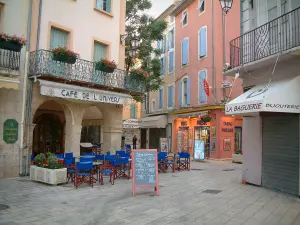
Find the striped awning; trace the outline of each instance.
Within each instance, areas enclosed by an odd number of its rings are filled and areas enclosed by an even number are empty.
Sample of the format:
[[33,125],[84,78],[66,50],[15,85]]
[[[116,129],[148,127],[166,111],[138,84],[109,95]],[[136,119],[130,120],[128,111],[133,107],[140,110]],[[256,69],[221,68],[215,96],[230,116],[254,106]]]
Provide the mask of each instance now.
[[9,89],[19,90],[20,81],[16,79],[2,78],[0,78],[0,88],[4,88]]

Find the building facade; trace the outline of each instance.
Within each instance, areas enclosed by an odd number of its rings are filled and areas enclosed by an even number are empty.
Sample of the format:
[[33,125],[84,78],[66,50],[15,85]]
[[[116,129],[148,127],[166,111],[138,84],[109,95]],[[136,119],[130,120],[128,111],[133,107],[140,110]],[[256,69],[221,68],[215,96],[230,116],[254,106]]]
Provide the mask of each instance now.
[[295,195],[300,195],[299,162],[299,126],[300,100],[298,95],[300,86],[299,70],[300,38],[300,2],[296,0],[279,1],[275,0],[262,0],[258,1],[241,1],[241,35],[231,40],[230,45],[230,69],[223,74],[234,77],[237,72],[242,79],[245,93],[226,105],[226,114],[231,115],[244,115],[243,130],[244,171],[243,178],[246,182],[267,187]]
[[[131,95],[143,93],[142,86],[133,86],[123,70],[125,54],[125,47],[120,38],[125,32],[126,0],[114,1],[97,0],[79,1],[42,0],[22,1],[24,7],[20,7],[17,0],[9,1],[1,1],[1,30],[11,34],[15,33],[26,38],[28,42],[27,49],[24,47],[18,57],[21,66],[12,68],[13,63],[5,64],[0,66],[4,76],[9,75],[10,78],[4,77],[0,87],[1,108],[1,129],[3,136],[14,135],[13,131],[19,135],[14,144],[4,138],[0,139],[1,157],[5,170],[1,170],[0,177],[9,177],[28,173],[28,164],[30,155],[49,151],[55,153],[74,152],[75,156],[80,156],[82,143],[90,143],[94,145],[101,146],[102,152],[121,150],[121,145],[123,129],[123,105],[131,104]],[[66,61],[54,57],[52,50],[58,47],[65,47],[78,55],[75,61]],[[100,70],[95,63],[103,58],[116,61],[117,67],[113,72],[106,73]],[[16,14],[22,23],[14,23]],[[10,50],[10,54],[1,55],[1,57],[7,57],[13,54]],[[15,127],[9,128],[5,122],[7,119],[10,125]],[[3,88],[13,88],[18,90],[7,90]]]
[[149,93],[148,100],[148,107],[144,107],[143,112],[143,118],[141,120],[141,145],[143,148],[160,149],[160,138],[167,138],[169,152],[172,148],[172,126],[173,122],[170,116],[174,109],[175,99],[175,54],[175,17],[171,15],[176,6],[176,2],[164,11],[161,15],[156,18],[156,20],[165,20],[168,25],[164,33],[164,39],[156,41],[153,45],[156,48],[161,50],[161,54],[160,58],[161,64],[161,76],[164,81],[164,85],[157,91]]
[[[240,80],[231,78],[223,77],[222,73],[225,65],[229,60],[229,49],[223,50],[223,40],[222,29],[223,15],[219,1],[197,0],[187,0],[180,3],[173,12],[175,19],[175,47],[176,51],[174,81],[175,92],[174,111],[172,114],[173,126],[173,151],[178,152],[184,151],[189,153],[196,159],[212,158],[219,159],[231,158],[233,153],[241,151],[242,135],[242,118],[236,117],[226,116],[224,110],[224,104],[230,99],[240,94],[242,90]],[[225,43],[228,43],[234,37],[240,34],[240,6],[239,1],[236,1],[231,10],[224,19],[225,27]],[[199,148],[201,148],[201,158],[199,155]]]

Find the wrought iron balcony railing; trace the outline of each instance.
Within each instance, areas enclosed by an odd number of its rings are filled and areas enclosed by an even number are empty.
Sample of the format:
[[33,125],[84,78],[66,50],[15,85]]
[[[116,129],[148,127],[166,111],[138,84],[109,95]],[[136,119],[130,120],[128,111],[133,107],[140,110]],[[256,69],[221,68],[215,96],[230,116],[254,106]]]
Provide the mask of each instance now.
[[133,94],[138,94],[144,92],[143,84],[139,81],[127,75],[125,71],[117,69],[112,73],[108,73],[100,71],[95,68],[96,63],[94,62],[79,59],[73,64],[66,63],[54,60],[52,52],[47,50],[38,50],[30,53],[30,58],[29,73],[31,77],[35,77],[33,76],[41,77],[62,80],[96,86],[109,89],[113,88],[113,89],[125,92],[129,92]]
[[300,46],[300,8],[298,8],[273,20],[255,29],[250,31],[235,39],[230,42],[230,64],[231,68],[237,67],[244,64],[256,61],[275,54]]
[[20,56],[21,54],[22,53],[9,50],[4,49],[0,49],[0,68],[3,68],[13,70],[19,70],[20,68]]

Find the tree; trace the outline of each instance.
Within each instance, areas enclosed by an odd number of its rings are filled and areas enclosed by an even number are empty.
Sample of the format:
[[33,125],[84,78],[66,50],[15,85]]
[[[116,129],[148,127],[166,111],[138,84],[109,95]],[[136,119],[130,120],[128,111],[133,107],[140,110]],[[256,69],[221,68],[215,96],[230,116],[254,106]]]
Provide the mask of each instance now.
[[[134,68],[140,67],[150,76],[145,76],[144,80],[143,80],[145,88],[145,92],[149,92],[158,90],[163,83],[163,79],[161,77],[161,65],[159,57],[161,53],[161,51],[152,47],[153,42],[159,40],[163,40],[163,32],[167,27],[167,23],[163,20],[155,20],[144,12],[152,7],[151,0],[127,0],[126,14],[125,43],[126,55],[125,62],[126,68],[126,72],[130,74],[131,69]],[[137,55],[130,55],[130,49],[132,49],[131,42],[135,38],[139,40],[139,45],[136,50],[137,50]],[[145,96],[134,96],[136,101],[142,102]]]

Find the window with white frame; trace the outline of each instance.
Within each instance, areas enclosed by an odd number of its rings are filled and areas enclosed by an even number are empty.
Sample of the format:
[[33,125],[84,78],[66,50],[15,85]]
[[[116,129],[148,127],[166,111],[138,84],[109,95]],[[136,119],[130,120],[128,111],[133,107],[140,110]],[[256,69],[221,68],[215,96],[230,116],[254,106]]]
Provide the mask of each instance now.
[[205,26],[201,28],[200,29],[198,32],[198,59],[200,59],[207,56],[207,27]]
[[198,102],[202,104],[205,103],[207,103],[207,95],[205,89],[205,82],[207,79],[207,71],[205,70],[201,70],[198,74]]
[[184,78],[183,81],[183,104],[184,106],[187,105],[188,99],[188,78]]
[[175,16],[174,15],[170,15],[169,20],[170,24],[172,24],[175,20]]
[[165,56],[162,56],[160,60],[161,64],[161,76],[165,75],[165,66],[166,68],[165,61]]
[[186,38],[182,40],[182,44],[181,49],[182,52],[181,57],[182,64],[183,66],[188,64],[189,62],[189,40],[190,39]]
[[107,52],[108,46],[99,42],[95,41],[94,44],[94,60],[95,62],[101,60],[103,58],[107,58],[107,56],[108,50]]
[[169,31],[168,37],[168,41],[169,49],[173,49],[174,47],[174,29],[173,29]]
[[111,11],[111,0],[96,0],[96,8],[110,13]]
[[184,26],[188,24],[188,12],[186,11],[185,10],[182,14],[182,18],[180,24],[181,22],[182,26]]
[[188,76],[186,76],[180,80],[179,83],[179,87],[178,96],[179,104],[181,107],[185,107],[190,104],[190,95],[191,91],[190,84],[190,77]]
[[197,9],[200,13],[200,14],[204,12],[205,10],[205,0],[199,0],[198,9]]
[[153,98],[152,103],[152,112],[155,112],[156,110],[156,102]]
[[172,51],[169,51],[168,58],[168,72],[170,73],[174,71],[174,50],[170,50]]

